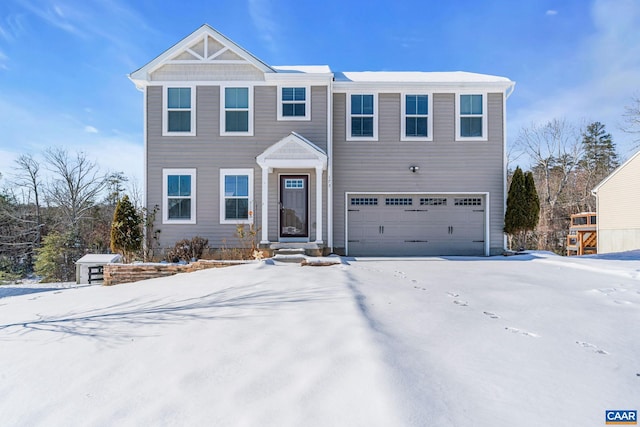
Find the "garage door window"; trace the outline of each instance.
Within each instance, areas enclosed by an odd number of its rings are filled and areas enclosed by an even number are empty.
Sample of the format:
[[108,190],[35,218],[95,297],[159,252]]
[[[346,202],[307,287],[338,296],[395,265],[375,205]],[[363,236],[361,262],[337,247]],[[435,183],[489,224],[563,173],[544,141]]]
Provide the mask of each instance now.
[[405,206],[414,204],[413,203],[413,199],[411,198],[386,198],[385,201],[385,205],[389,206],[390,205],[405,205]]
[[378,205],[378,199],[376,198],[351,198],[351,202],[350,200],[351,205],[355,206],[370,205]]
[[482,204],[482,199],[480,198],[455,198],[454,201],[454,205],[457,206],[481,206]]
[[445,198],[421,198],[420,201],[420,205],[427,206],[446,206],[447,204],[447,199]]

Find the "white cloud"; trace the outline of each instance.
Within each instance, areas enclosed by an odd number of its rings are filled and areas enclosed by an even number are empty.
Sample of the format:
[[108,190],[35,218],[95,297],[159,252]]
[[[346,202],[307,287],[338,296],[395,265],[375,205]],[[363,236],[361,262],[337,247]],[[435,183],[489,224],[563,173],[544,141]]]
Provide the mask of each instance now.
[[548,16],[554,16],[558,14],[558,11],[556,10],[549,9],[551,10],[547,10],[545,14]]
[[577,125],[585,121],[600,121],[606,125],[607,131],[611,133],[621,155],[626,157],[635,150],[634,136],[625,133],[620,130],[625,105],[629,105],[640,80],[640,3],[635,0],[595,0],[592,5],[591,16],[595,31],[588,37],[583,40],[580,48],[574,57],[565,59],[578,64],[579,75],[569,75],[564,84],[564,88],[558,91],[540,90],[541,95],[528,101],[526,109],[513,110],[509,118],[509,140],[514,141],[521,129],[535,123],[544,123],[555,118],[564,118]]
[[88,133],[96,134],[99,133],[98,129],[92,126],[88,125],[84,127],[84,131]]
[[279,25],[273,15],[274,5],[272,0],[249,0],[248,3],[250,16],[255,26],[260,32],[261,38],[263,39],[270,50],[275,53],[278,51],[277,37]]

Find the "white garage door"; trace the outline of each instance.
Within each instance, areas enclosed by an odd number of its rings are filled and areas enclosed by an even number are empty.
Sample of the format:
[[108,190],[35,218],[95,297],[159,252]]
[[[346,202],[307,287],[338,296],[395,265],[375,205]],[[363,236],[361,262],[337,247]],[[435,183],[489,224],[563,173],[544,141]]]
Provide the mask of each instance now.
[[393,195],[360,194],[348,196],[347,207],[348,254],[354,256],[397,256],[484,255],[485,227],[485,200],[483,196],[473,195]]

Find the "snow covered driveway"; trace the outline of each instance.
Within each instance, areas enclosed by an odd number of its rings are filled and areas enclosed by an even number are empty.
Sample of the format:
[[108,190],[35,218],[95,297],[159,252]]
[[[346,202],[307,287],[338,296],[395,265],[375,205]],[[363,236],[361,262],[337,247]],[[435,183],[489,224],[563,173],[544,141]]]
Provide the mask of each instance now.
[[255,264],[205,271],[113,287],[51,288],[40,292],[0,287],[0,424],[4,426],[173,425],[205,426],[577,426],[602,425],[605,409],[640,409],[640,261],[527,256],[506,258],[475,259],[347,260],[346,264],[327,267]]

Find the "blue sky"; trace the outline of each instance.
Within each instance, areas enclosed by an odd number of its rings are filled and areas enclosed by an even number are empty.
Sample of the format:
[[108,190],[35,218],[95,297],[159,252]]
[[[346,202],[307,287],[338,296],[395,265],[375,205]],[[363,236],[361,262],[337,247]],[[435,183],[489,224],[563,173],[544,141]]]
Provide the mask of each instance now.
[[38,155],[50,145],[84,151],[106,170],[121,171],[140,180],[143,164],[142,95],[126,77],[206,22],[270,65],[329,65],[334,71],[468,71],[509,77],[516,82],[515,92],[508,101],[508,139],[511,144],[522,128],[560,117],[578,125],[586,121],[602,121],[611,132],[623,159],[633,152],[634,136],[622,132],[624,107],[631,103],[632,96],[640,96],[640,0],[406,0],[335,1],[265,0],[0,0],[0,174],[10,174],[14,158],[23,153]]

